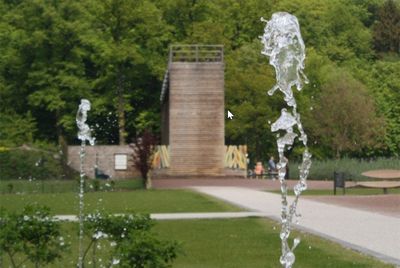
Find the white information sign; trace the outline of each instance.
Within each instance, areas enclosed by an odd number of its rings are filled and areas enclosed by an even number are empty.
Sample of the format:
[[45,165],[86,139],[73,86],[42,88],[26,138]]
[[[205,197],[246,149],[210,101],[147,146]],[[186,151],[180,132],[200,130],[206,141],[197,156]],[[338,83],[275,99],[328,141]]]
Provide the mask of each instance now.
[[115,154],[115,170],[126,170],[127,168],[127,155],[125,154]]

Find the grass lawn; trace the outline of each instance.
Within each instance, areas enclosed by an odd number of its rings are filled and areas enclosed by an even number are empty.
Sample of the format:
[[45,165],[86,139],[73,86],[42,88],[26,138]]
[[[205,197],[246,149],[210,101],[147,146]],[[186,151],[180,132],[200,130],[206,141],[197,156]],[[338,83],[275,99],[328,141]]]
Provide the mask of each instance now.
[[[245,219],[201,220],[157,221],[154,231],[163,239],[168,239],[180,241],[183,252],[174,262],[173,267],[181,268],[236,268],[281,267],[279,263],[280,249],[279,231],[280,227],[277,223],[268,220],[255,218]],[[358,253],[344,248],[338,245],[308,234],[295,232],[291,234],[291,239],[298,236],[303,240],[295,250],[296,260],[295,267],[311,268],[315,267],[356,268],[367,268],[372,267],[377,268],[394,267]],[[65,253],[64,259],[48,267],[74,267],[77,261],[78,249],[77,242],[78,225],[74,223],[63,223],[64,233],[68,233],[66,240],[71,242],[71,250]],[[97,266],[104,264],[110,245],[105,241],[100,244],[101,249],[97,250]],[[8,258],[3,256],[4,267],[8,266]],[[93,261],[90,252],[86,260]],[[93,267],[91,264],[85,267]]]
[[[97,209],[104,209],[108,212],[115,213],[138,212],[147,213],[190,212],[212,212],[235,211],[241,211],[241,209],[228,204],[208,196],[188,190],[138,190],[134,191],[108,192],[90,192],[85,194],[85,212],[91,212]],[[12,211],[21,210],[25,205],[35,203],[48,206],[53,214],[78,214],[78,198],[77,193],[68,192],[70,193],[20,194],[0,194],[0,206]]]
[[[345,192],[346,195],[376,195],[383,194],[383,190],[381,189],[358,188],[347,188]],[[303,192],[302,191],[302,195],[311,195],[309,196],[318,195],[333,195],[333,189],[310,189],[312,190],[307,190]],[[394,188],[396,189],[388,189],[388,193],[391,194],[400,194],[400,189],[398,188]],[[337,188],[337,194],[338,196],[342,196],[342,188]],[[272,191],[268,191],[270,192],[277,193],[281,194],[280,190],[276,190]],[[288,193],[290,195],[294,195],[294,194],[293,190],[289,190]]]
[[[213,220],[189,221],[167,221],[158,223],[155,228],[163,238],[175,239],[183,242],[183,246],[186,254],[179,257],[173,267],[220,267],[279,267],[280,245],[279,233],[280,227],[277,223],[265,219],[249,218],[247,219]],[[295,237],[300,237],[302,241],[295,250],[296,260],[294,267],[335,267],[339,268],[348,267],[392,267],[358,253],[344,248],[339,245],[305,233],[293,232],[291,236],[291,240]]]

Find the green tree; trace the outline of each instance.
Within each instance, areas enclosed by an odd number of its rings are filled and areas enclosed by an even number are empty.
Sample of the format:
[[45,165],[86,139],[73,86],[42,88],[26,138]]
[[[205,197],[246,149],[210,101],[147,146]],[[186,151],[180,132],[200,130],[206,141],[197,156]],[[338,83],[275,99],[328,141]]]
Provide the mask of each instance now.
[[19,115],[12,111],[10,112],[0,112],[0,146],[13,147],[19,146],[23,144],[28,144],[33,142],[33,137],[36,130],[36,126],[35,122],[30,113],[28,113],[24,116]]
[[[103,112],[113,107],[118,123],[118,136],[120,144],[125,144],[127,136],[127,114],[134,112],[134,116],[148,105],[147,97],[153,100],[159,90],[158,82],[164,72],[166,49],[169,36],[168,28],[162,20],[161,12],[151,1],[145,0],[130,1],[126,0],[95,0],[86,2],[88,19],[92,27],[92,31],[85,36],[87,44],[93,49],[92,60],[97,71],[94,86],[97,98],[93,102],[94,108],[98,113]],[[134,117],[129,120],[134,122]]]
[[400,54],[400,9],[398,5],[395,1],[391,0],[386,0],[379,10],[377,20],[373,28],[374,44],[377,51],[384,52],[392,52]]
[[2,39],[6,44],[6,54],[2,59],[2,76],[6,85],[1,94],[7,107],[10,107],[20,114],[31,108],[33,117],[40,117],[37,128],[50,130],[48,136],[40,138],[49,138],[58,137],[59,142],[64,140],[65,131],[71,132],[74,127],[74,113],[78,99],[84,96],[88,96],[88,83],[85,77],[85,52],[82,48],[79,33],[86,24],[79,20],[81,9],[79,4],[67,1],[58,2],[43,0],[36,1],[23,1],[15,6],[6,14],[4,19],[11,33],[8,39]]
[[279,95],[271,97],[267,96],[267,92],[274,84],[273,71],[268,65],[267,58],[260,56],[261,44],[257,39],[252,44],[244,46],[232,53],[226,57],[227,68],[226,72],[225,97],[226,101],[225,108],[231,111],[235,116],[233,120],[226,119],[226,144],[248,144],[248,149],[252,160],[267,160],[269,154],[275,151],[275,138],[270,130],[270,122],[273,122],[278,117],[283,101],[279,101]]
[[[195,30],[195,24],[203,22],[210,18],[211,12],[213,5],[210,1],[202,0],[158,0],[154,2],[156,2],[160,9],[163,13],[163,17],[166,23],[171,26],[171,31],[174,36],[173,40],[176,42],[181,42],[181,41],[190,39],[190,38]],[[215,31],[212,27],[211,31]]]
[[364,85],[342,71],[339,71],[331,76],[331,79],[323,86],[315,109],[314,118],[316,127],[313,131],[315,135],[319,140],[322,145],[329,147],[337,158],[341,157],[344,152],[354,152],[362,150],[363,148],[381,145],[385,123],[383,118],[379,118],[376,114],[375,106]]
[[[20,267],[28,260],[36,267],[40,267],[52,263],[56,260],[61,258],[61,254],[67,249],[67,243],[61,235],[60,229],[60,223],[56,221],[50,214],[49,209],[45,207],[33,206],[26,206],[22,212],[18,213],[9,213],[4,210],[0,210],[0,253],[6,253],[10,259],[13,268]],[[17,255],[19,258],[22,254],[21,261],[17,264]]]
[[394,155],[398,156],[400,151],[400,78],[398,74],[400,73],[400,61],[379,61],[372,65],[365,71],[364,80],[366,80],[371,91],[377,106],[377,111],[386,119],[386,131],[385,135],[386,155]]
[[370,31],[363,23],[366,19],[365,14],[369,14],[367,6],[357,5],[355,3],[342,0],[325,1],[311,0],[292,0],[288,1],[279,1],[273,8],[273,12],[284,10],[293,14],[298,17],[306,47],[313,47],[323,54],[328,56],[332,61],[341,62],[347,61],[356,57],[369,58],[373,56],[371,45],[372,38]]
[[260,22],[260,18],[264,15],[264,10],[271,6],[270,5],[269,1],[250,0],[246,1],[240,0],[220,0],[216,1],[208,2],[207,8],[203,8],[202,11],[207,12],[207,16],[203,16],[202,20],[193,22],[193,27],[191,34],[186,40],[192,43],[223,44],[226,52],[228,54],[233,50],[240,48],[243,45],[249,44],[262,33],[263,23]]

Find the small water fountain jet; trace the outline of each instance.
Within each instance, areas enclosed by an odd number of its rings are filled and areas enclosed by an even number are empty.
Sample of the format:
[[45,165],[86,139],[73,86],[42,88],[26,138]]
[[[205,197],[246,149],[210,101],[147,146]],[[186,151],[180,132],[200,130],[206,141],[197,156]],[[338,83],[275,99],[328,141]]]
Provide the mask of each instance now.
[[[281,215],[281,230],[280,235],[282,250],[280,262],[284,268],[291,268],[295,261],[295,256],[293,252],[296,247],[300,242],[300,238],[295,238],[290,248],[288,239],[291,231],[294,217],[298,218],[300,216],[296,211],[298,200],[302,192],[308,188],[306,182],[311,164],[311,155],[308,150],[307,141],[307,136],[304,131],[300,119],[300,115],[297,111],[297,104],[292,91],[292,86],[296,86],[297,90],[301,90],[304,83],[308,83],[307,77],[303,74],[305,55],[305,46],[302,38],[298,21],[296,17],[286,12],[273,13],[271,20],[268,21],[261,17],[261,21],[266,22],[263,36],[260,37],[264,47],[261,53],[269,57],[269,63],[275,68],[277,84],[267,92],[269,95],[273,95],[277,89],[283,93],[285,102],[289,107],[281,109],[281,114],[277,121],[271,124],[271,132],[283,132],[283,136],[279,135],[277,141],[277,145],[279,156],[279,161],[277,165],[279,178],[281,185],[281,198],[282,202]],[[301,165],[299,166],[300,176],[299,181],[294,187],[295,199],[290,205],[287,199],[287,183],[285,179],[286,167],[288,161],[284,154],[285,151],[292,146],[296,138],[303,142],[304,148]],[[295,132],[294,127],[297,128],[298,133]]]
[[80,104],[78,110],[76,117],[76,121],[78,129],[78,139],[81,140],[80,157],[80,177],[79,200],[79,252],[78,267],[81,268],[83,267],[83,256],[84,254],[83,249],[84,215],[84,179],[85,175],[84,166],[85,153],[86,141],[93,146],[95,142],[95,138],[91,136],[91,130],[88,124],[86,124],[87,118],[87,113],[91,108],[90,100],[82,99]]

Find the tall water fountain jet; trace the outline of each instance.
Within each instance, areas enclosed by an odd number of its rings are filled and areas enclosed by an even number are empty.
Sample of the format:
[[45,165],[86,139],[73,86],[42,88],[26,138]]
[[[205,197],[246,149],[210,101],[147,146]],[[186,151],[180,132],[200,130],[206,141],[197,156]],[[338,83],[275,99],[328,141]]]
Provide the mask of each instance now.
[[86,141],[88,141],[90,145],[94,145],[96,139],[91,136],[91,130],[87,123],[86,125],[87,117],[87,113],[91,108],[90,100],[82,99],[80,104],[78,110],[76,117],[76,121],[78,129],[78,137],[81,141],[80,156],[80,177],[79,200],[79,252],[78,267],[81,268],[83,267],[83,256],[84,254],[83,249],[84,213],[84,179],[85,175],[84,166],[85,153]]
[[[277,121],[271,125],[271,132],[278,132],[277,146],[279,155],[279,161],[277,165],[279,178],[281,185],[281,198],[282,202],[281,215],[281,230],[280,234],[282,250],[280,262],[284,268],[291,268],[295,261],[294,249],[300,242],[300,238],[295,238],[291,248],[288,240],[292,227],[293,219],[300,216],[296,211],[298,200],[301,193],[308,188],[306,182],[311,164],[311,155],[308,150],[307,141],[307,136],[304,131],[300,119],[300,114],[297,113],[297,105],[291,87],[296,86],[297,90],[301,90],[304,83],[309,83],[303,71],[305,56],[305,46],[301,36],[300,27],[296,17],[286,12],[273,13],[271,20],[268,21],[261,17],[261,21],[266,22],[263,36],[261,38],[264,48],[261,53],[269,57],[269,63],[275,68],[277,84],[267,92],[269,95],[273,95],[277,89],[283,93],[285,101],[288,107],[281,110],[281,114]],[[289,205],[287,198],[287,183],[285,179],[286,167],[288,161],[284,154],[285,150],[290,149],[296,138],[303,142],[304,148],[301,165],[299,167],[300,173],[300,177],[298,182],[294,188],[295,197],[293,202]],[[298,134],[293,128],[297,128]]]

